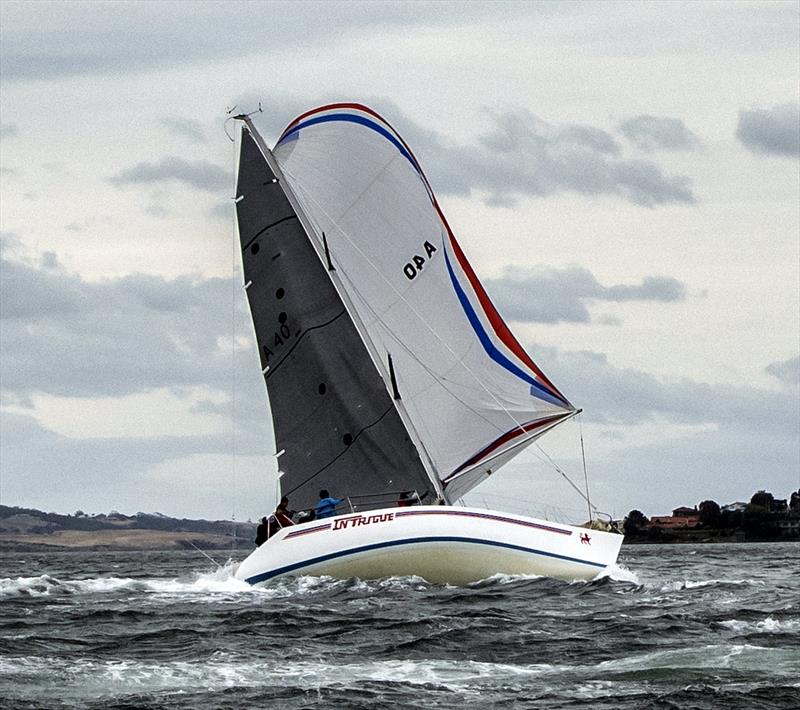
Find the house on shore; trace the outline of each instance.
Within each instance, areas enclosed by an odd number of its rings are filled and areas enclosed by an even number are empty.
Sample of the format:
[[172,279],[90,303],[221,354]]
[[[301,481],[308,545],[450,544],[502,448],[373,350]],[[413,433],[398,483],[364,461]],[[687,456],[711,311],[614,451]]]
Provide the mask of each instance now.
[[650,521],[652,526],[665,529],[689,529],[698,527],[700,524],[700,514],[697,508],[680,507],[673,510],[672,515],[656,516],[651,516]]

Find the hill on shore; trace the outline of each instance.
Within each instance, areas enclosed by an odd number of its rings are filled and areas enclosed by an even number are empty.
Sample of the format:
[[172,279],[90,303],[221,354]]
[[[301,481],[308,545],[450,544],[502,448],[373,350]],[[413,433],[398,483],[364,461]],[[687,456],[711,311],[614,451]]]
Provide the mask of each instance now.
[[221,520],[211,521],[173,518],[159,513],[140,513],[130,516],[115,512],[91,515],[78,511],[70,516],[33,509],[0,505],[0,550],[32,551],[51,549],[159,550],[197,547],[203,549],[252,548],[256,524]]

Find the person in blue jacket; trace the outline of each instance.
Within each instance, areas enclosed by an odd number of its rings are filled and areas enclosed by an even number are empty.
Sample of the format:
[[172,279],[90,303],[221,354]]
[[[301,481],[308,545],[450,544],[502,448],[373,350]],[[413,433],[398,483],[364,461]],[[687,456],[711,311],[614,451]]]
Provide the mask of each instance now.
[[315,510],[317,519],[332,517],[336,515],[336,506],[337,506],[345,501],[343,499],[333,498],[326,489],[322,489],[319,493],[320,499]]

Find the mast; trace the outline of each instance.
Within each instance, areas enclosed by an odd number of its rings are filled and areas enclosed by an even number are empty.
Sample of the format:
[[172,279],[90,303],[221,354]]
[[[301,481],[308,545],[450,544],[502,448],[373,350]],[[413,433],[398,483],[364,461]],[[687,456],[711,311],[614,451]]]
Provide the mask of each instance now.
[[393,374],[388,365],[391,356],[387,351],[387,362],[380,356],[345,288],[337,271],[332,267],[331,256],[325,238],[321,238],[284,175],[274,156],[248,115],[241,114],[233,117],[243,122],[277,180],[288,201],[295,213],[313,249],[326,271],[374,365],[380,376],[405,429],[419,455],[419,459],[439,498],[450,504],[443,484],[430,455],[416,429],[401,398],[397,396]]

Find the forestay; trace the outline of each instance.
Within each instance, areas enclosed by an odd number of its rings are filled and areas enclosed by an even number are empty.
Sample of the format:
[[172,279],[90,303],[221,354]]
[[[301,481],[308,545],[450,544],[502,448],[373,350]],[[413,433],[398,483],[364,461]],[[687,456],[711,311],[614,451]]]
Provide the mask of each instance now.
[[384,384],[400,397],[396,403],[439,478],[444,482],[447,500],[454,501],[548,429],[575,413],[575,409],[532,361],[495,310],[459,246],[413,153],[392,127],[372,110],[357,104],[335,104],[304,113],[287,127],[274,148],[274,157],[320,240],[324,241],[340,287],[373,353],[395,379]]
[[237,211],[245,282],[270,402],[277,449],[283,452],[278,460],[283,494],[292,494],[292,503],[299,507],[315,503],[319,488],[329,488],[334,495],[375,493],[390,490],[417,490],[420,494],[434,490],[389,394],[326,271],[286,195],[249,130],[242,130],[237,189]]

